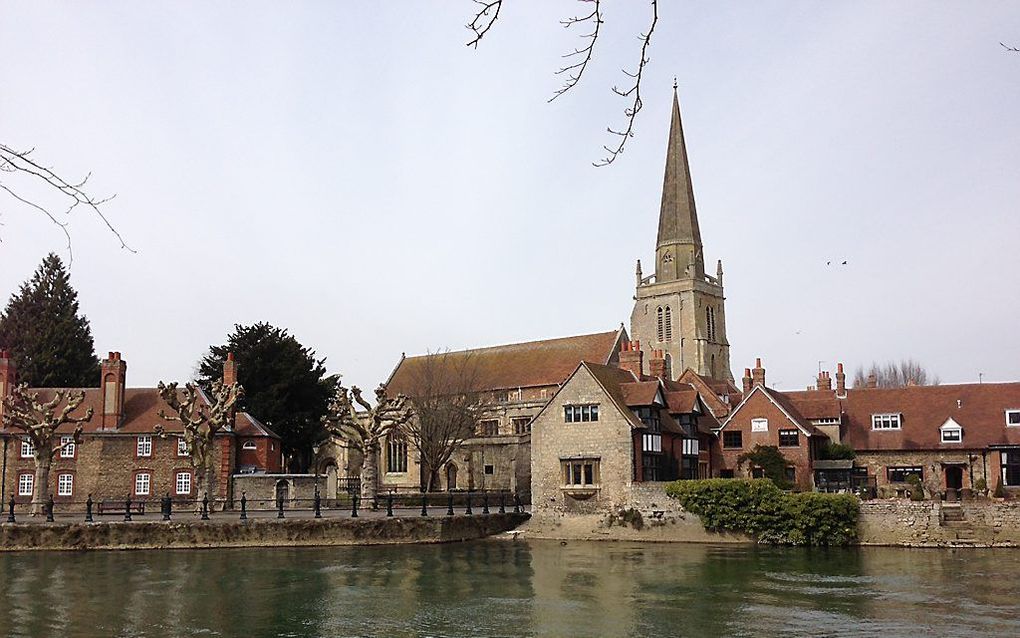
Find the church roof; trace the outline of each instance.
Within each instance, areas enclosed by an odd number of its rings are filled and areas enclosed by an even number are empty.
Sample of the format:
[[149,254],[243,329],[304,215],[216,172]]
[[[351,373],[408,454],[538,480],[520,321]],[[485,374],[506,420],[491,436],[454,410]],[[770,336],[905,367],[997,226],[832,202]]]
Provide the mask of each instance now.
[[677,243],[702,245],[696,210],[692,183],[681,121],[678,97],[674,89],[674,96],[664,176],[657,242],[657,247],[667,244]]
[[[473,391],[489,391],[559,385],[569,377],[582,361],[606,365],[616,358],[624,331],[620,329],[614,331],[451,352],[440,355],[443,365],[468,366],[473,380]],[[404,393],[412,397],[427,363],[429,354],[402,358],[393,372],[387,384],[390,394]]]

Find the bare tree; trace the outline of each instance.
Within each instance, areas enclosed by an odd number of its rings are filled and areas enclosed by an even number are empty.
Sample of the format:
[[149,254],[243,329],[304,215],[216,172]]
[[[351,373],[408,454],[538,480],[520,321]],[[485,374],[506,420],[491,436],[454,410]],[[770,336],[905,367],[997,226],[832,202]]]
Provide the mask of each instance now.
[[422,357],[412,371],[408,393],[414,406],[415,418],[403,425],[403,431],[418,453],[421,467],[421,488],[426,491],[434,491],[439,484],[439,474],[463,441],[473,435],[480,403],[477,391],[478,371],[477,360],[469,353],[436,352]]
[[858,367],[855,372],[853,382],[853,387],[858,388],[868,387],[872,382],[876,387],[885,388],[893,388],[911,386],[939,385],[940,381],[938,375],[932,374],[921,364],[913,359],[907,359],[899,362],[890,362],[882,366],[874,361],[866,371],[863,367]]
[[[237,401],[244,395],[243,387],[236,383],[227,385],[219,381],[212,382],[210,391],[211,395],[208,408],[202,392],[195,384],[187,383],[181,392],[176,381],[166,385],[161,381],[158,385],[158,395],[174,411],[171,415],[160,409],[159,416],[165,420],[181,422],[183,429],[182,438],[185,444],[192,468],[195,470],[196,494],[209,490],[213,485],[215,470],[214,440],[217,433],[231,425]],[[167,438],[168,434],[160,423],[155,426],[155,433],[162,438]]]
[[[329,433],[344,440],[348,446],[360,452],[361,460],[360,474],[362,498],[370,503],[373,508],[377,507],[378,485],[378,461],[381,440],[399,429],[412,418],[412,408],[406,396],[389,397],[383,384],[379,385],[375,392],[376,403],[374,407],[362,397],[362,392],[356,385],[348,389],[338,384],[334,396],[327,409],[327,413],[322,419],[323,425]],[[360,406],[364,412],[358,413],[356,406]]]
[[[621,70],[631,81],[627,88],[612,87],[613,93],[630,101],[624,109],[626,127],[617,128],[607,127],[607,132],[617,138],[616,143],[603,146],[608,155],[592,164],[598,167],[610,165],[622,153],[628,140],[633,137],[635,120],[643,105],[640,92],[644,69],[650,60],[648,54],[652,35],[658,22],[658,0],[650,0],[652,12],[648,29],[639,35],[640,55],[634,71]],[[549,98],[550,102],[564,94],[578,84],[592,59],[596,44],[601,34],[601,27],[603,23],[600,0],[577,0],[592,6],[592,10],[585,14],[565,19],[560,22],[566,28],[582,24],[590,25],[591,31],[582,35],[583,46],[574,49],[563,56],[569,63],[558,69],[555,73],[566,77],[564,84]],[[473,0],[480,8],[466,26],[474,35],[467,45],[476,48],[482,39],[490,30],[499,17],[503,0]]]
[[[55,390],[49,401],[41,399],[39,392],[30,392],[25,384],[18,384],[4,401],[3,428],[23,431],[31,445],[35,464],[34,490],[32,500],[33,514],[42,513],[49,494],[49,476],[53,457],[58,451],[73,444],[80,444],[83,424],[91,419],[94,410],[89,406],[82,416],[74,417],[70,414],[82,405],[85,397],[84,391]],[[75,424],[74,430],[68,435],[56,433],[63,424]],[[70,441],[63,441],[63,436],[70,436]],[[63,407],[58,409],[63,402]]]
[[[117,239],[123,249],[133,252],[100,208],[116,196],[98,197],[88,192],[87,185],[92,173],[87,174],[80,180],[66,179],[49,166],[39,161],[33,155],[36,149],[19,150],[0,142],[0,189],[16,201],[45,216],[62,231],[66,239],[69,261],[73,261],[71,238],[67,217],[78,208],[82,207],[98,217],[107,228]],[[63,203],[56,206],[36,198],[43,192],[55,193]],[[62,213],[56,211],[66,206]]]

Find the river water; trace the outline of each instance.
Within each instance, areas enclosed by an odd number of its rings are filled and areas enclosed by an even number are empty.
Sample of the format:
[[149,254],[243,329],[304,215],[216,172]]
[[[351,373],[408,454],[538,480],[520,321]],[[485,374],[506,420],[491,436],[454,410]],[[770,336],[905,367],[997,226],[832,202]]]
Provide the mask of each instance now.
[[875,548],[832,550],[698,545],[535,541],[527,542],[482,541],[469,543],[421,546],[30,553],[0,553],[0,635],[15,636],[620,636],[1020,636],[1020,550],[938,550]]

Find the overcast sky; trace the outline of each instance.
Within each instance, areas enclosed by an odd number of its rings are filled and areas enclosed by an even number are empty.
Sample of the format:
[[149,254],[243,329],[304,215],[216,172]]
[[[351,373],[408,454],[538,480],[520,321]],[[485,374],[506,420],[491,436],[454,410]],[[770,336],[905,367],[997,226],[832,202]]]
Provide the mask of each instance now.
[[[561,81],[552,74],[578,35],[557,22],[585,8],[571,1],[510,1],[477,51],[465,47],[473,4],[466,0],[425,2],[220,3],[0,2],[0,141],[27,148],[68,176],[93,171],[92,192],[118,195],[104,210],[137,254],[124,251],[94,216],[73,214],[73,280],[100,352],[121,350],[132,386],[191,377],[198,358],[237,324],[264,320],[289,329],[348,381],[370,387],[386,378],[401,355],[612,330],[630,317],[636,258],[652,263],[673,79],[677,77],[707,264],[723,258],[734,374],[763,356],[771,385],[796,390],[813,381],[817,368],[915,356],[948,382],[1020,380],[1020,215],[1020,54],[1006,52],[998,42],[1020,46],[1020,2],[662,2],[643,87],[644,105],[626,152],[611,168],[595,168],[608,125],[621,126],[624,102],[609,91],[638,60],[638,35],[650,17],[646,2],[607,1],[600,45],[582,85],[550,105],[545,102]],[[37,214],[0,196],[0,295],[7,298],[50,250],[66,256],[61,233]]]

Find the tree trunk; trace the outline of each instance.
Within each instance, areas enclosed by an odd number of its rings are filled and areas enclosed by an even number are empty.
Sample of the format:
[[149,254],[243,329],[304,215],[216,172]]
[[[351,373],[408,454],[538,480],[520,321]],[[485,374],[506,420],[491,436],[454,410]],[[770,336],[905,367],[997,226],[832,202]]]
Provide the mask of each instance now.
[[361,492],[363,501],[373,509],[377,509],[378,481],[378,463],[379,445],[376,443],[365,447],[361,476]]
[[34,488],[32,500],[32,511],[33,515],[45,514],[45,506],[49,496],[49,478],[52,460],[48,450],[38,450],[43,454],[37,454],[35,460],[35,467]]

